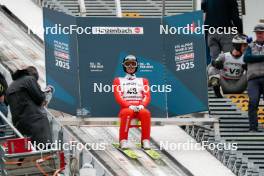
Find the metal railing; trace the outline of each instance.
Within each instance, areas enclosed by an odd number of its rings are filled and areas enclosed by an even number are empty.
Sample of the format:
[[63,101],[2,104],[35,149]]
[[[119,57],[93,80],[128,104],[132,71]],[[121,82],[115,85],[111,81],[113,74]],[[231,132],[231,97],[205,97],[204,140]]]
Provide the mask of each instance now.
[[[170,0],[147,0],[135,1],[135,2],[127,0],[111,0],[113,1],[99,0],[94,1],[86,0],[70,1],[66,3],[65,1],[55,0],[31,0],[42,7],[48,7],[60,11],[64,12],[71,15],[82,16],[110,16],[123,17],[123,13],[138,13],[142,16],[146,16],[150,17],[155,16],[163,17],[169,15],[173,15],[181,13],[188,12],[195,10],[197,0],[174,1]],[[142,6],[138,5],[142,4]]]
[[116,16],[118,17],[122,17],[123,15],[122,14],[121,1],[119,0],[115,0],[116,10]]
[[0,119],[2,119],[14,132],[19,138],[24,138],[24,136],[14,127],[12,123],[7,120],[7,116],[6,118],[3,113],[0,111]]
[[86,12],[85,1],[83,0],[78,0],[80,11],[80,16],[86,16]]

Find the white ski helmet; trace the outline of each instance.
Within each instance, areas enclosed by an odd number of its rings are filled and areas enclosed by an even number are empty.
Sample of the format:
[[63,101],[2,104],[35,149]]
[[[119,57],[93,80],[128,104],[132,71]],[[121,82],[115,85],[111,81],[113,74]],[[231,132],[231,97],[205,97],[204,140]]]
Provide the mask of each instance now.
[[248,44],[248,39],[247,35],[242,34],[238,34],[234,36],[232,40],[233,47],[238,51],[241,51],[241,48],[242,44]]
[[123,59],[123,63],[122,63],[124,71],[126,72],[126,67],[128,67],[124,64],[128,61],[134,61],[135,63],[135,65],[133,65],[135,68],[135,72],[137,72],[138,66],[138,62],[136,56],[132,55],[128,55]]

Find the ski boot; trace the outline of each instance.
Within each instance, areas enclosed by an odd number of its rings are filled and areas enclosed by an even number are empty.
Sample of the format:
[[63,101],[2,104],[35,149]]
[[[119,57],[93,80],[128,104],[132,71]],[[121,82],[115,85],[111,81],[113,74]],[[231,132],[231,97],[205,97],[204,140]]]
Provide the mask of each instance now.
[[120,148],[123,150],[125,150],[129,148],[128,143],[129,142],[125,139],[124,139],[120,141]]
[[215,94],[217,98],[223,98],[222,87],[221,89],[220,82],[220,75],[214,75],[209,78],[209,83],[213,88]]
[[145,150],[150,150],[151,148],[150,144],[150,140],[146,139],[142,141],[142,148]]

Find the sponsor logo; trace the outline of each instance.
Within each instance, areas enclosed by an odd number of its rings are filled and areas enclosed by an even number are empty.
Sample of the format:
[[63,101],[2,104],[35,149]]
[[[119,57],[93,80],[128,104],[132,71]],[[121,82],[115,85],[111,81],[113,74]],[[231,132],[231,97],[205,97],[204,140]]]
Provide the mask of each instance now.
[[137,27],[134,29],[135,33],[136,33],[140,34],[143,28]]
[[184,54],[176,56],[175,55],[175,59],[178,60],[182,61],[185,60],[189,60],[194,59],[194,53],[186,53],[188,54]]
[[54,51],[55,58],[56,57],[62,59],[66,61],[67,60],[69,60],[69,54],[67,53],[62,52],[58,51]]
[[144,32],[143,27],[92,27],[92,34],[112,34],[116,35],[121,34],[140,35],[144,34]]

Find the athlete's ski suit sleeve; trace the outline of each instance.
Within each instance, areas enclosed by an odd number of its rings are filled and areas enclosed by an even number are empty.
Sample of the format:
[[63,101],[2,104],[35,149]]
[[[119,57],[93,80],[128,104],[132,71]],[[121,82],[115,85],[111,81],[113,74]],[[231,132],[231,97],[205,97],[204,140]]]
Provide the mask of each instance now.
[[121,92],[121,89],[120,82],[119,78],[115,78],[113,83],[114,87],[114,96],[118,104],[123,108],[128,108],[130,106],[129,101],[128,103],[125,99],[124,101],[122,94],[123,96],[123,92]]
[[225,55],[224,54],[220,54],[217,59],[212,62],[212,64],[215,68],[221,70],[219,69],[223,69],[225,60]]
[[149,81],[148,80],[144,78],[143,81],[144,86],[149,90],[144,91],[143,93],[143,97],[144,97],[141,103],[141,105],[145,106],[144,107],[148,106],[148,104],[149,104],[151,99],[150,94],[150,90]]

